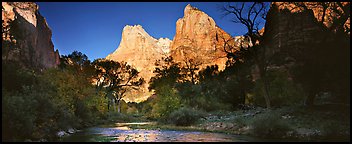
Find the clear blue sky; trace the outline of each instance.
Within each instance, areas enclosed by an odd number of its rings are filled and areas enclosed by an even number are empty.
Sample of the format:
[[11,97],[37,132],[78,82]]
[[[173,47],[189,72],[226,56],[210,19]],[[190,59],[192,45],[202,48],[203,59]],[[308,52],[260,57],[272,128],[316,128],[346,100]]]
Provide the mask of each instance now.
[[79,51],[87,55],[90,60],[93,60],[99,58],[104,58],[109,54],[116,50],[120,42],[123,28],[126,25],[133,25],[140,24],[146,31],[148,33],[155,38],[166,37],[173,40],[176,28],[176,21],[183,16],[184,9],[187,4],[189,4],[203,11],[213,18],[219,27],[220,27],[233,36],[245,34],[245,29],[241,24],[237,24],[230,21],[230,17],[226,17],[222,18],[222,14],[218,7],[224,3],[220,2],[98,2],[37,2],[40,12],[46,19],[48,24],[52,31],[52,39],[55,49],[59,50],[60,55],[66,55],[71,53],[75,50]]

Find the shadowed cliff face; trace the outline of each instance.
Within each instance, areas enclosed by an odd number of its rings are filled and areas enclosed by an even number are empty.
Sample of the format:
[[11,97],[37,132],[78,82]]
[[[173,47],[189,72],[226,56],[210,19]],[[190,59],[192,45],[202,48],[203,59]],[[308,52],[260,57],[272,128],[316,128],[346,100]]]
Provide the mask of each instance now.
[[50,29],[44,17],[40,15],[38,6],[32,2],[2,2],[2,14],[3,28],[7,29],[3,34],[3,41],[12,41],[9,37],[11,35],[13,36],[12,43],[8,46],[2,49],[7,49],[5,53],[2,54],[2,59],[13,60],[20,62],[24,67],[37,69],[55,67],[59,64],[59,55],[58,51],[54,51],[54,47],[51,38],[52,34]]
[[[289,2],[273,2],[267,16],[265,27],[264,38],[264,45],[270,49],[269,52],[273,53],[276,51],[284,51],[288,53],[293,54],[303,52],[304,49],[307,49],[307,44],[320,44],[327,40],[323,40],[323,37],[327,34],[323,28],[324,27],[328,29],[332,26],[334,20],[341,17],[343,14],[341,7],[335,6],[336,2],[329,3],[325,13],[325,17],[323,23],[325,25],[319,25],[322,23],[323,9],[321,3],[317,2],[299,2],[295,3]],[[349,28],[349,16],[344,25],[344,29]],[[347,5],[346,1],[341,3],[343,6]],[[336,11],[340,11],[341,13],[337,15]],[[285,57],[288,59],[292,59],[293,58]],[[334,7],[337,9],[333,11]]]

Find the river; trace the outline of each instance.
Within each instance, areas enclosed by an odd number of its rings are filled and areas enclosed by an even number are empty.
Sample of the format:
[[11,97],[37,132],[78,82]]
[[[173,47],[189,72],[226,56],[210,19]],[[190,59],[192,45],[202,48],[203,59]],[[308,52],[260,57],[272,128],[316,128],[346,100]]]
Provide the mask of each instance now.
[[207,132],[191,131],[169,130],[162,130],[132,129],[131,126],[134,125],[141,125],[156,124],[151,122],[140,122],[136,123],[116,123],[108,125],[102,125],[85,129],[78,132],[69,136],[64,137],[61,141],[68,142],[235,142],[258,141],[262,141],[259,139],[253,138],[245,136],[235,135],[220,133]]

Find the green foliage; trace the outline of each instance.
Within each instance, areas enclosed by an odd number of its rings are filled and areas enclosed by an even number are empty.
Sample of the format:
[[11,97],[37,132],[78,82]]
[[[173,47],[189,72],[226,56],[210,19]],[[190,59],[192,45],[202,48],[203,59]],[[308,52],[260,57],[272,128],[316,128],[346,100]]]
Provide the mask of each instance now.
[[134,103],[127,103],[127,106],[126,113],[134,115],[138,115],[139,113],[139,109],[137,108],[138,104]]
[[[270,70],[272,71],[268,71],[266,77],[270,83],[269,84],[269,92],[271,97],[271,101],[273,106],[282,106],[287,105],[302,104],[305,96],[305,92],[301,86],[288,79],[289,77],[286,72],[284,72],[276,70]],[[265,101],[263,96],[264,94],[264,89],[262,80],[258,80],[255,85],[253,99],[254,97],[254,103],[258,105],[265,106]]]
[[181,105],[181,100],[177,90],[174,89],[167,85],[163,86],[162,86],[156,90],[157,92],[157,96],[155,100],[156,101],[154,106],[153,107],[152,112],[152,116],[153,118],[157,118],[166,119],[167,118],[169,114],[178,109]]
[[192,109],[193,108],[183,107],[179,109],[175,111],[174,111],[169,115],[168,122],[176,125],[177,126],[186,126],[194,124],[198,119],[205,116],[204,112]]
[[251,127],[250,133],[256,136],[262,137],[279,138],[286,135],[287,132],[291,130],[291,128],[289,124],[285,121],[281,119],[281,116],[277,113],[270,112],[272,113],[268,113],[260,114],[252,119],[251,123],[252,129]]
[[15,92],[11,93],[4,92],[4,90],[3,89],[2,106],[2,132],[3,140],[7,141],[15,139],[23,139],[31,136],[35,129],[35,125],[34,122],[36,119],[35,114],[36,116],[36,113],[33,108],[33,106],[38,106],[38,104],[34,99],[30,99],[32,98],[32,96],[28,96],[22,93]]
[[[222,87],[220,87],[214,80],[213,83],[209,82],[200,84],[195,84],[195,85],[189,82],[187,83],[182,83],[177,85],[177,88],[179,92],[180,97],[182,98],[182,102],[183,104],[193,108],[201,109],[206,111],[223,110],[230,110],[231,108],[232,103],[226,102],[225,101],[226,93],[224,93]],[[231,98],[226,100],[231,101]]]
[[173,87],[176,82],[180,81],[181,78],[182,80],[182,75],[180,74],[181,70],[180,66],[176,63],[174,62],[172,57],[165,57],[167,58],[163,58],[162,61],[159,60],[155,62],[156,67],[154,71],[153,71],[156,75],[153,77],[151,79],[149,83],[150,84],[149,88],[150,90],[155,89],[160,86],[167,85],[169,85]]
[[21,66],[18,62],[14,61],[2,61],[2,84],[3,82],[2,88],[4,88],[9,91],[17,91],[22,90],[22,86],[30,85],[34,83],[35,82],[35,78],[36,76],[33,70],[25,69],[21,68]]
[[[93,64],[95,68],[95,74],[93,77],[95,78],[98,92],[99,91],[104,91],[106,95],[104,96],[110,101],[121,101],[124,96],[125,96],[125,92],[128,90],[134,89],[138,89],[138,87],[144,83],[144,79],[139,77],[138,76],[139,72],[133,67],[125,62],[118,62],[110,60],[102,59],[98,59],[93,62]],[[110,108],[110,103],[108,103],[108,108]],[[119,105],[121,103],[117,103],[119,107]]]
[[83,67],[73,68],[70,66],[60,69],[48,69],[40,73],[34,71],[29,69],[24,69],[17,65],[12,65],[8,62],[3,68],[5,68],[2,77],[9,77],[14,79],[3,79],[3,83],[9,84],[2,87],[3,100],[2,105],[2,125],[3,139],[7,141],[22,141],[26,139],[38,140],[42,138],[50,140],[55,139],[56,132],[60,130],[66,130],[69,128],[79,128],[83,126],[87,126],[95,123],[98,118],[102,116],[106,111],[102,105],[106,103],[104,98],[100,93],[96,93],[95,88],[90,84],[89,75],[83,75],[84,69]]

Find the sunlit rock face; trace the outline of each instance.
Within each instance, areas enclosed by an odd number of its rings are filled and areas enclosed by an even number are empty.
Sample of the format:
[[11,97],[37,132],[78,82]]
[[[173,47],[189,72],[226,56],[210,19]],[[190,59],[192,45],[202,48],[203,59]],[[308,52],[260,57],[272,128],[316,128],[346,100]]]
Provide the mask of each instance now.
[[187,5],[184,10],[184,17],[177,20],[176,25],[176,33],[172,42],[167,38],[162,38],[156,39],[150,36],[140,25],[130,26],[128,25],[124,27],[120,44],[118,48],[112,53],[105,58],[117,61],[124,61],[133,66],[140,72],[139,76],[143,77],[146,81],[140,90],[130,92],[124,99],[126,101],[133,101],[137,102],[146,100],[152,93],[148,91],[148,84],[151,77],[155,76],[153,72],[155,68],[155,61],[167,56],[171,56],[182,65],[184,65],[186,60],[192,59],[197,62],[201,62],[200,69],[204,68],[209,65],[218,65],[220,70],[224,70],[227,59],[224,50],[224,41],[228,40],[228,44],[235,44],[244,37],[239,36],[234,38],[216,25],[215,21],[205,13],[190,5]]
[[[314,18],[318,21],[322,21],[323,11],[324,9],[320,2],[296,2],[296,4],[295,4],[291,2],[273,2],[272,5],[276,5],[279,9],[279,10],[283,10],[285,9],[289,10],[294,13],[301,12],[305,11],[304,7],[307,9],[312,10]],[[338,6],[337,2],[329,2],[331,3],[327,4],[328,7],[324,16],[324,25],[329,28],[330,27],[332,26],[333,18],[335,17],[339,17],[339,13],[343,13],[343,11],[340,6]],[[349,29],[350,27],[350,19],[349,17],[345,23],[344,22],[344,27]],[[343,6],[346,6],[349,2],[341,2],[342,7]],[[335,9],[337,10],[332,10]]]
[[156,60],[160,59],[164,56],[169,56],[169,46],[172,41],[167,38],[162,38],[156,39],[151,36],[139,25],[131,26],[128,25],[123,28],[122,36],[119,47],[112,53],[107,56],[106,59],[122,62],[120,61],[124,61],[133,66],[140,72],[139,76],[145,79],[146,83],[141,86],[140,90],[134,91],[130,91],[124,99],[126,101],[134,101],[139,102],[147,99],[151,94],[148,90],[148,85],[150,78],[154,76],[153,72],[155,68],[154,64]]
[[176,33],[170,47],[171,56],[178,62],[180,62],[182,65],[186,59],[194,59],[194,60],[202,63],[200,67],[203,68],[209,65],[218,65],[221,70],[225,69],[225,64],[227,60],[226,55],[223,49],[224,47],[224,40],[232,39],[231,35],[230,35],[216,25],[215,21],[209,16],[205,13],[198,9],[188,4],[184,10],[184,14],[183,18],[178,19],[176,23]]
[[[52,33],[45,19],[39,12],[39,6],[32,2],[2,2],[2,26],[3,30],[6,29],[2,35],[3,41],[10,41],[9,35],[13,35],[15,40],[14,42],[18,47],[15,49],[11,49],[8,54],[7,52],[2,54],[2,59],[14,60],[19,61],[22,65],[26,67],[37,68],[45,68],[56,67],[59,63],[59,55],[58,50],[54,51],[54,47],[52,41],[51,42]],[[10,29],[12,29],[16,32],[5,31],[8,30],[8,25],[11,25]],[[13,48],[13,44],[9,47]]]

